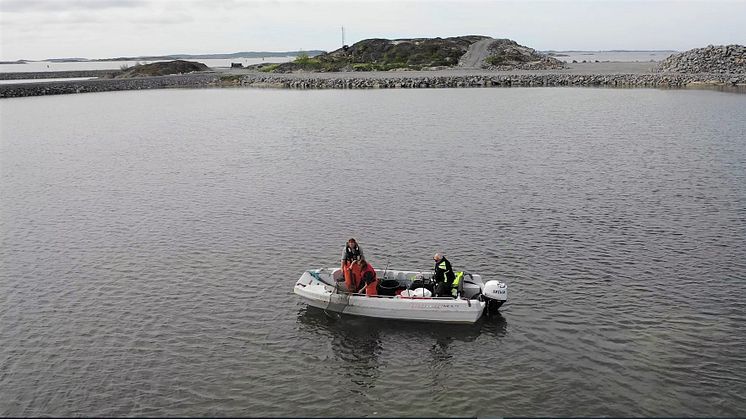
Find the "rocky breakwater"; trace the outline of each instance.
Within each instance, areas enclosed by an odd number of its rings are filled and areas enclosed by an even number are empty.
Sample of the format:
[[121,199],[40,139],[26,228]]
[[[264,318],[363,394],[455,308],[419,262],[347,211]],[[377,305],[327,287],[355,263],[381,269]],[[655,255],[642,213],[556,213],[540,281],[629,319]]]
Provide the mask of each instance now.
[[115,76],[121,72],[118,70],[72,70],[68,71],[31,72],[18,72],[0,73],[0,80],[14,80],[37,79],[70,78],[82,78],[89,77],[110,78]]
[[660,72],[694,74],[746,74],[746,45],[732,45],[716,46],[710,45],[706,47],[689,50],[681,53],[671,55],[660,63],[657,70]]
[[[448,71],[442,71],[432,75],[383,72],[373,74],[369,73],[365,77],[357,76],[353,73],[339,73],[332,75],[321,76],[313,74],[252,74],[241,76],[237,84],[248,87],[272,87],[298,89],[366,89],[389,88],[448,88],[471,87],[558,87],[563,86],[596,87],[684,87],[702,82],[699,75],[652,73],[636,74],[606,74],[602,75],[576,74],[539,74],[521,73],[509,74],[483,73],[471,75],[459,74],[447,75]],[[729,82],[730,75],[712,75],[709,80],[724,84]],[[739,83],[746,83],[746,76],[737,78]]]
[[[117,74],[112,78],[103,78],[87,80],[69,81],[54,81],[35,83],[0,84],[0,98],[35,96],[78,93],[151,89],[182,87],[207,87],[220,85],[220,78],[217,74],[204,71],[207,67],[200,63],[193,63],[199,66],[185,65],[181,62],[176,61],[168,63],[155,63],[141,66],[137,66]],[[186,74],[179,74],[183,71],[190,71]],[[194,71],[195,67],[200,70]]]
[[185,87],[191,88],[219,86],[219,77],[215,74],[190,74],[185,75],[150,77],[122,79],[99,79],[75,81],[55,81],[36,83],[4,84],[0,85],[0,98],[5,98],[35,96],[114,91],[152,89]]

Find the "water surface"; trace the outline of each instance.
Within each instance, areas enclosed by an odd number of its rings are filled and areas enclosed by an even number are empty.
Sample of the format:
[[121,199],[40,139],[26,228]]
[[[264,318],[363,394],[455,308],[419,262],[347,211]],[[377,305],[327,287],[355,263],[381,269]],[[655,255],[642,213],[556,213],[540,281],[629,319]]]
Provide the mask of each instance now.
[[[516,88],[361,91],[306,91],[226,89],[137,91],[0,100],[0,413],[7,416],[70,415],[103,416],[294,416],[481,415],[742,416],[746,410],[746,333],[746,96],[706,91],[629,89]],[[348,237],[357,237],[374,267],[426,269],[435,250],[445,251],[455,267],[508,281],[511,296],[501,315],[464,327],[330,317],[301,303],[291,290],[304,269],[335,265]]]

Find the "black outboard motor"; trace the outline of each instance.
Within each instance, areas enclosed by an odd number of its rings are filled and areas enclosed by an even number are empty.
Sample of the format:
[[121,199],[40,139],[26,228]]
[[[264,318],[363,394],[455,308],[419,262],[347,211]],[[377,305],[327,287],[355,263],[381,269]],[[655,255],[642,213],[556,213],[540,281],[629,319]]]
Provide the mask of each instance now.
[[486,304],[485,309],[488,314],[495,314],[498,310],[505,302],[507,299],[507,286],[506,284],[496,280],[490,280],[485,283],[482,290],[482,296]]

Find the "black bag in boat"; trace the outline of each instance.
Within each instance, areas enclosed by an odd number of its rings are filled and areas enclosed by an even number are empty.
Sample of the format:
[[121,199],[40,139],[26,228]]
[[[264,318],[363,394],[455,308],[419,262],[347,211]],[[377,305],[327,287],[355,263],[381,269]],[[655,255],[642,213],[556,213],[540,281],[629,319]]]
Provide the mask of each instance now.
[[398,281],[393,279],[385,279],[380,282],[378,286],[378,295],[392,296],[396,294],[397,289],[399,289],[400,285]]

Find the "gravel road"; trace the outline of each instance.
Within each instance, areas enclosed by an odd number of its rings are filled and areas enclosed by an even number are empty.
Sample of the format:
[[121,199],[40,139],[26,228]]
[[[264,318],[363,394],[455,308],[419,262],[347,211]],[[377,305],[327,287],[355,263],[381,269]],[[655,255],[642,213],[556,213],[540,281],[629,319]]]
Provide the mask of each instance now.
[[459,62],[459,67],[472,68],[481,68],[488,54],[488,46],[496,40],[489,38],[472,43],[468,50],[461,58]]

